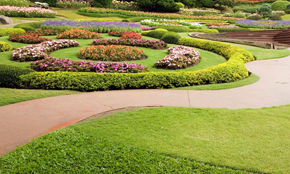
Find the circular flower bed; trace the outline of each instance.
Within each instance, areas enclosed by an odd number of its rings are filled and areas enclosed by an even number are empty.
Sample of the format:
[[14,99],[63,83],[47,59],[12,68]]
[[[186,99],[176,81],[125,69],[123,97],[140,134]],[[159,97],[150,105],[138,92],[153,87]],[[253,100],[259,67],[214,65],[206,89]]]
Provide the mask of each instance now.
[[12,58],[13,60],[22,62],[25,61],[29,61],[40,60],[45,58],[48,57],[48,54],[54,51],[64,48],[74,47],[79,46],[79,43],[77,41],[69,40],[60,40],[58,41],[49,41],[43,42],[39,44],[35,45],[30,45],[22,47],[17,49],[12,52]]
[[148,69],[140,64],[131,63],[131,64],[126,63],[128,62],[120,63],[98,62],[96,63],[84,61],[73,61],[68,59],[64,59],[51,57],[48,57],[44,59],[39,61],[31,62],[31,68],[37,71],[67,71],[82,72],[86,72],[107,73],[135,73],[147,71],[147,70]]
[[115,61],[134,60],[140,60],[146,58],[146,55],[144,54],[144,50],[137,49],[136,47],[132,48],[127,46],[109,45],[105,46],[106,45],[96,45],[98,46],[93,46],[85,47],[84,49],[80,49],[78,56],[78,58],[84,59],[88,59],[104,61]]
[[154,65],[156,68],[171,69],[180,69],[187,68],[191,66],[193,66],[199,63],[200,61],[200,56],[199,52],[190,47],[180,46],[176,46],[178,47],[171,47],[167,50],[169,50],[169,55],[162,59],[157,61]]
[[93,45],[122,45],[137,46],[149,48],[156,49],[165,49],[167,46],[167,44],[163,41],[148,40],[142,39],[112,39],[108,38],[110,39],[97,39],[93,41],[92,42]]
[[126,31],[112,31],[108,33],[110,34],[108,35],[120,37],[124,39],[131,39],[129,38],[134,39],[141,39],[142,37],[143,36],[139,34],[134,32]]
[[101,38],[101,34],[100,33],[92,32],[87,30],[77,29],[70,29],[72,30],[67,30],[63,32],[58,34],[56,37],[58,39],[96,39]]
[[40,43],[46,41],[51,41],[51,39],[44,38],[40,38],[39,35],[35,35],[28,33],[15,33],[17,34],[12,34],[9,36],[9,40],[13,42],[25,43],[32,44]]

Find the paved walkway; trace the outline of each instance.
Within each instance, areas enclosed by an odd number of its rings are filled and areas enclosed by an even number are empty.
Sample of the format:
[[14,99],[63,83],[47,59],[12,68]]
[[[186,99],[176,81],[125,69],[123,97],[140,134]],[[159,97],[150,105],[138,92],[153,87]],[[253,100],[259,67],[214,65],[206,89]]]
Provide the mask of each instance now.
[[27,143],[33,139],[52,131],[75,123],[93,115],[114,109],[135,106],[172,106],[195,107],[224,108],[256,108],[276,106],[290,104],[290,56],[286,58],[251,62],[246,64],[247,68],[252,72],[260,76],[260,81],[254,84],[233,89],[212,91],[176,90],[131,90],[109,91],[93,92],[47,98],[29,101],[0,107],[0,156],[12,150],[17,146]]
[[11,24],[6,24],[0,25],[0,28],[5,28],[13,26],[24,23],[36,22],[38,21],[21,20],[20,22]]

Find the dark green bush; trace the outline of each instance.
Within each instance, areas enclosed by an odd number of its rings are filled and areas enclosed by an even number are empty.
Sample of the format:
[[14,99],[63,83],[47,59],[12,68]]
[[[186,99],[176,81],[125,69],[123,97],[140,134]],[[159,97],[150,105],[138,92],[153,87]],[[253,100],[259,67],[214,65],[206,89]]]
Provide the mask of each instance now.
[[55,7],[57,2],[57,0],[45,0],[44,2],[48,3],[50,7]]
[[264,4],[259,8],[258,13],[259,14],[265,17],[269,16],[272,12],[271,7],[272,6],[268,4]]
[[144,35],[147,36],[160,39],[167,33],[168,33],[168,31],[158,30],[153,30],[151,31],[150,31]]
[[13,50],[13,47],[8,43],[0,41],[0,52],[4,52]]
[[189,29],[188,32],[196,32],[209,33],[218,33],[220,32],[216,29]]
[[179,10],[178,7],[174,1],[175,0],[135,0],[137,1],[137,5],[141,8],[145,9],[146,10],[160,12],[177,12]]
[[0,64],[0,87],[6,87],[15,88],[19,87],[19,82],[20,78],[18,78],[22,75],[28,74],[35,71],[31,70],[33,69],[24,68],[16,66]]
[[94,0],[93,5],[94,7],[109,8],[112,6],[112,0]]
[[177,44],[179,40],[181,37],[178,33],[173,32],[170,32],[166,33],[166,34],[162,36],[161,40],[162,40],[167,43],[173,44]]
[[85,91],[105,90],[114,89],[129,89],[152,88],[166,88],[186,86],[205,84],[224,83],[239,80],[246,78],[249,74],[247,69],[243,63],[255,60],[254,56],[248,51],[232,45],[213,41],[207,41],[191,38],[179,38],[179,44],[204,49],[224,56],[228,61],[222,64],[201,70],[189,72],[171,73],[173,72],[151,73],[108,73],[104,74],[100,73],[60,72],[36,72],[21,76],[21,83],[23,88],[50,89],[65,89]]
[[271,4],[271,9],[274,10],[284,11],[286,8],[286,6],[290,3],[287,1],[275,1],[275,2]]
[[189,28],[184,26],[161,26],[156,28],[161,28],[165,29],[169,31],[180,32],[187,32]]

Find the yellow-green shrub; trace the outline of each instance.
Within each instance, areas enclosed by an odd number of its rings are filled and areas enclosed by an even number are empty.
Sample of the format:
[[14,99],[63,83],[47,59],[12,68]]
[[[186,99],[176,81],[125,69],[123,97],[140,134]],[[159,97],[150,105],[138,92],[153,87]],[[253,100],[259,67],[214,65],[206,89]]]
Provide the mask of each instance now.
[[9,36],[10,34],[19,33],[25,33],[25,30],[24,30],[20,28],[1,28],[0,31],[0,37],[5,36]]
[[8,43],[0,41],[0,52],[4,52],[13,50],[12,44],[11,46],[9,43]]

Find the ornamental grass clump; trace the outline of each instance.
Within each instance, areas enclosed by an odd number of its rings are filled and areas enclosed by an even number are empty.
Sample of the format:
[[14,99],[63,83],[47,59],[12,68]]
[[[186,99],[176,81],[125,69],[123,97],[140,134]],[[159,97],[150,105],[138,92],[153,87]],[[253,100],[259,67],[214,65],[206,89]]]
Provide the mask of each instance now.
[[56,7],[63,8],[77,8],[86,7],[90,7],[90,6],[89,2],[87,2],[83,0],[58,0],[56,3]]
[[48,57],[39,61],[31,62],[31,69],[38,71],[63,71],[82,72],[86,72],[107,73],[136,73],[148,71],[146,67],[140,64],[132,63],[130,64],[126,62],[121,63],[117,62],[112,63],[108,62],[98,62],[96,63],[84,61],[73,61],[68,59],[64,59],[51,57]]
[[139,34],[134,32],[126,31],[112,31],[108,33],[110,36],[114,36],[121,37],[123,39],[131,39],[129,38],[136,39],[141,39],[142,37],[143,36]]
[[167,44],[163,41],[148,40],[144,39],[113,39],[110,38],[106,39],[97,39],[93,41],[92,42],[93,45],[123,45],[136,46],[149,48],[156,49],[165,49],[167,46]]
[[176,47],[171,47],[167,50],[169,51],[169,55],[162,59],[157,61],[154,65],[156,68],[169,69],[174,69],[172,70],[179,69],[184,69],[197,64],[200,62],[200,55],[198,51],[193,49],[194,48],[183,46],[178,46]]
[[43,42],[47,41],[51,41],[51,39],[44,38],[40,38],[39,35],[35,35],[28,33],[14,33],[16,34],[11,34],[9,37],[9,41],[23,43],[34,44]]
[[79,43],[77,41],[71,40],[59,40],[57,41],[49,41],[43,42],[39,44],[35,45],[30,45],[22,47],[17,49],[12,52],[12,60],[17,61],[23,62],[26,61],[31,61],[40,60],[48,57],[49,53],[64,48],[74,47],[79,46]]
[[70,29],[72,30],[67,30],[63,32],[58,34],[56,37],[58,39],[97,39],[101,38],[101,34],[100,33],[92,32],[87,30],[77,29]]
[[20,17],[37,18],[55,18],[57,12],[53,11],[49,9],[38,8],[30,7],[25,7],[7,6],[0,6],[0,15],[3,15],[11,17]]
[[80,49],[78,54],[78,58],[83,59],[87,59],[103,61],[115,61],[134,60],[138,60],[145,59],[146,55],[144,54],[144,50],[138,49],[135,47],[132,48],[127,46],[113,45],[98,45],[96,46],[92,46],[84,47],[84,49]]

